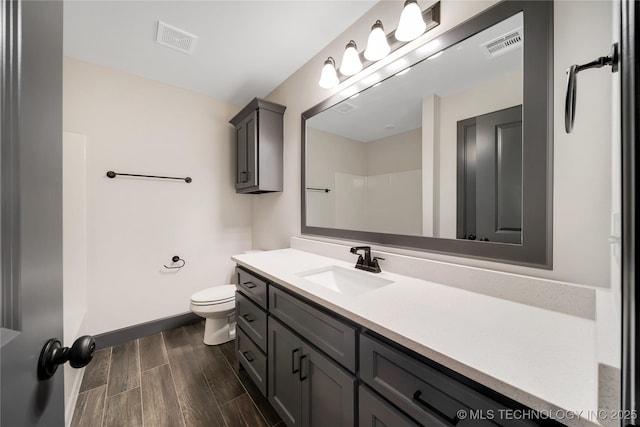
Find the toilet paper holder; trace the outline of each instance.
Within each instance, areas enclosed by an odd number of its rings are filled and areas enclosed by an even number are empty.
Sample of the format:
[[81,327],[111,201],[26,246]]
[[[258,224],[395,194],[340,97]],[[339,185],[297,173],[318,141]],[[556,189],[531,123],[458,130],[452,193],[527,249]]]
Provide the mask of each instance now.
[[179,269],[185,266],[186,265],[186,261],[185,260],[180,258],[180,257],[176,255],[171,258],[171,259],[173,263],[177,263],[181,261],[182,261],[182,264],[181,265],[173,266],[169,266],[165,265],[163,266],[167,269]]

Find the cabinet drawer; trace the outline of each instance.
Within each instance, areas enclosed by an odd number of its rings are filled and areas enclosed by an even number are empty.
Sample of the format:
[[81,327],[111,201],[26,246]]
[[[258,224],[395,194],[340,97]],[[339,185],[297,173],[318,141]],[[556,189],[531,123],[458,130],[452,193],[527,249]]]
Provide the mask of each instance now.
[[237,287],[241,290],[243,294],[251,299],[258,305],[266,310],[267,308],[267,282],[262,279],[239,267],[236,267],[236,279]]
[[332,317],[314,308],[281,290],[271,286],[269,290],[269,311],[283,322],[332,358],[352,372],[356,372],[356,328]]
[[255,384],[263,395],[266,396],[267,384],[267,357],[246,335],[241,328],[236,328],[236,349],[238,358],[240,363],[246,370],[249,375],[253,380]]
[[407,417],[397,409],[379,397],[366,386],[362,385],[359,388],[359,427],[419,427],[419,425]]
[[[531,421],[510,419],[503,420],[499,418],[506,408],[475,390],[428,365],[386,344],[366,335],[360,335],[360,369],[362,380],[417,421],[427,426],[447,426],[456,425],[460,427],[465,425],[482,426],[486,425],[515,426],[530,426],[537,425]],[[459,419],[457,414],[461,409],[468,416],[475,413],[476,419]]]
[[267,350],[266,342],[267,324],[267,315],[263,310],[252,302],[240,292],[236,292],[236,319],[237,323],[242,329],[258,346],[262,351],[266,352]]

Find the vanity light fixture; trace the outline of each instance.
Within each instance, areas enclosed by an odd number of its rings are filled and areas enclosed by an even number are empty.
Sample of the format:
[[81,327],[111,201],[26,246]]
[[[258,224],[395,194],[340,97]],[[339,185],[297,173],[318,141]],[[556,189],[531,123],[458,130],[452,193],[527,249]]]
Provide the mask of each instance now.
[[367,60],[374,61],[382,59],[388,55],[391,49],[387,40],[387,37],[384,31],[383,25],[381,21],[377,20],[372,27],[370,32],[366,49],[364,55]]
[[398,26],[395,32],[396,39],[400,41],[407,42],[415,39],[424,33],[426,29],[426,24],[424,21],[419,5],[417,4],[417,0],[406,0],[403,8]]
[[[372,27],[368,38],[366,50],[360,56],[355,40],[350,40],[345,49],[340,67],[336,66],[334,59],[330,57],[326,60],[322,69],[319,85],[323,88],[328,89],[334,88],[344,79],[359,73],[362,69],[386,57],[389,53],[440,24],[440,0],[422,12],[416,0],[405,0],[398,27],[393,33],[386,34],[381,20],[376,20]],[[404,69],[407,65],[398,60],[389,65],[399,70]],[[438,41],[426,44],[429,50],[436,51]],[[373,81],[377,79],[378,74],[374,73],[368,77]],[[390,35],[395,34],[395,41]],[[340,76],[336,73],[339,69]]]
[[329,57],[325,62],[321,72],[321,76],[319,82],[319,86],[323,88],[328,89],[332,88],[338,85],[339,81],[336,70],[335,66],[335,62],[333,58]]
[[362,70],[363,66],[358,53],[357,48],[356,42],[352,40],[346,45],[340,69],[341,74],[347,76],[351,76],[356,74]]

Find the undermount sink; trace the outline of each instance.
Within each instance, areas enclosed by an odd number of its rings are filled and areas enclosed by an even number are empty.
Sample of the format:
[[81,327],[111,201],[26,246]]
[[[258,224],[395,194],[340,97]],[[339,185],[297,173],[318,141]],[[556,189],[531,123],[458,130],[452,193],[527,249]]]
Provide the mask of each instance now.
[[369,273],[352,270],[336,266],[329,266],[323,268],[297,273],[297,275],[309,281],[341,294],[351,296],[358,295],[375,290],[393,283],[393,281],[375,276]]

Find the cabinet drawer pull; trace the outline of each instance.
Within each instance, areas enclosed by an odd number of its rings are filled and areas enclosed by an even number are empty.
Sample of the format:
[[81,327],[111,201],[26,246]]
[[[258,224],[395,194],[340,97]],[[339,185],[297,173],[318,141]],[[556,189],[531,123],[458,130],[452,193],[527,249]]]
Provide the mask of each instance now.
[[[302,355],[300,358],[299,380],[302,381],[306,380],[307,378],[308,373],[302,373],[305,371],[304,366],[305,365],[303,362],[308,359],[308,355]],[[306,364],[307,368],[306,370],[308,371],[308,363]]]
[[250,351],[244,351],[242,354],[245,358],[247,361],[252,362],[254,361],[254,357],[251,353]]
[[413,400],[423,407],[429,411],[434,413],[443,418],[455,426],[460,420],[457,415],[453,419],[442,412],[420,397],[422,394],[421,390],[417,390],[413,396]]
[[[292,373],[294,374],[300,371],[300,359],[299,355],[300,349],[294,349],[292,352]],[[296,357],[296,354],[298,354],[298,357]]]
[[249,281],[241,283],[249,289],[255,288],[257,285],[254,283],[250,281]]
[[257,319],[252,315],[250,314],[246,314],[241,317],[243,318],[249,323],[251,323]]

